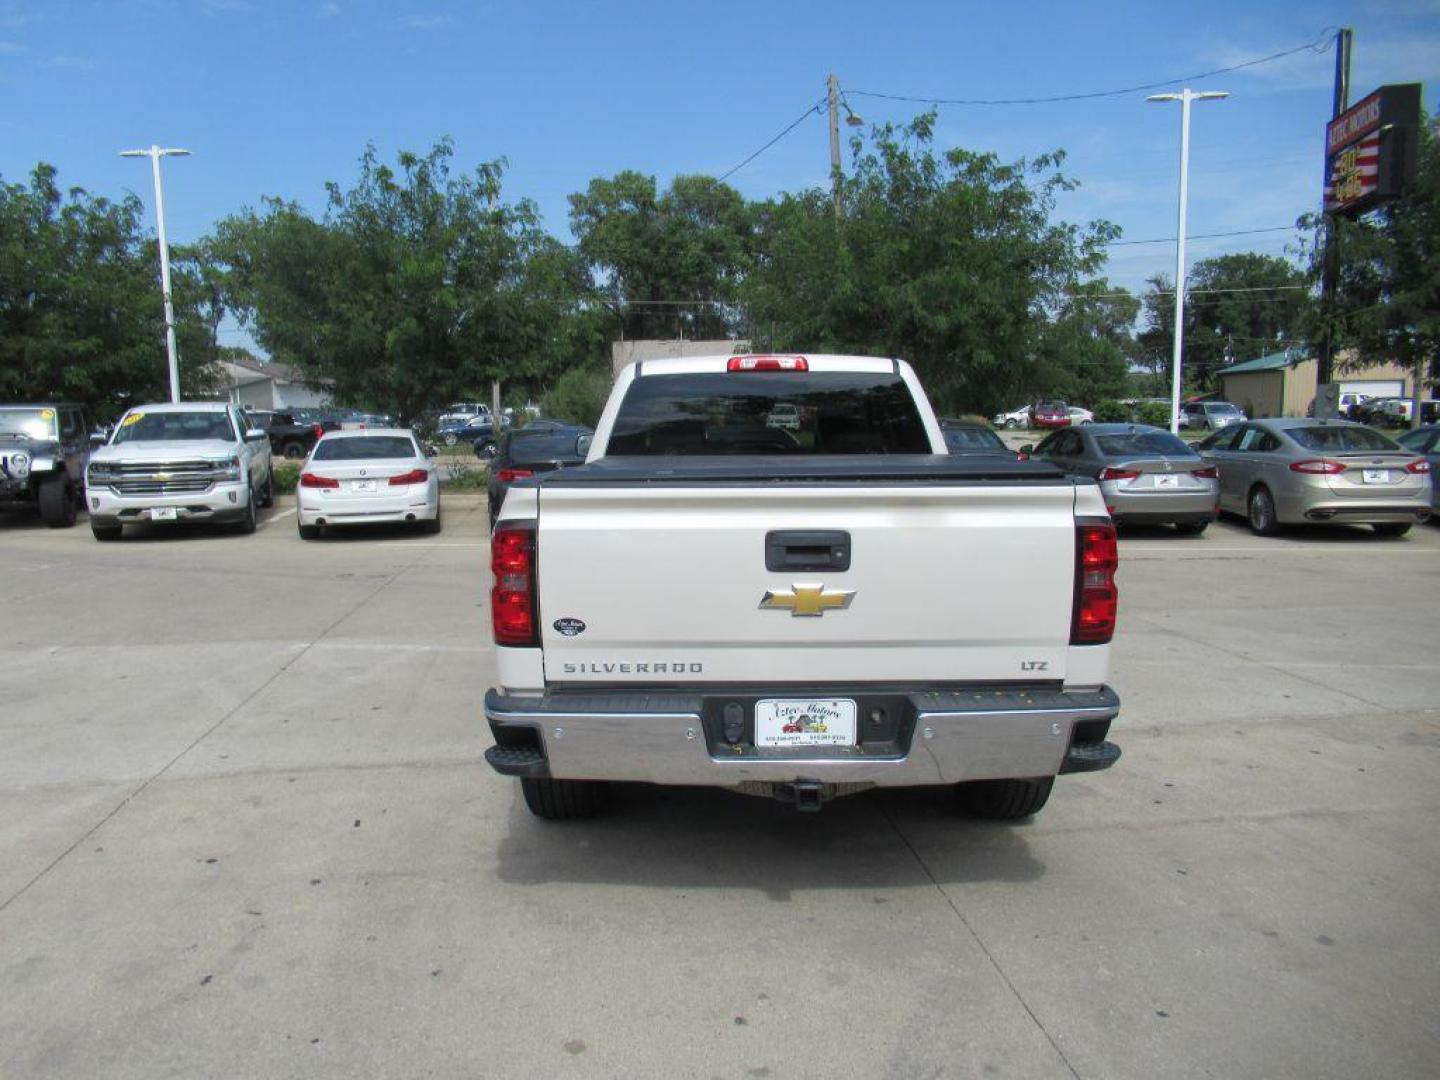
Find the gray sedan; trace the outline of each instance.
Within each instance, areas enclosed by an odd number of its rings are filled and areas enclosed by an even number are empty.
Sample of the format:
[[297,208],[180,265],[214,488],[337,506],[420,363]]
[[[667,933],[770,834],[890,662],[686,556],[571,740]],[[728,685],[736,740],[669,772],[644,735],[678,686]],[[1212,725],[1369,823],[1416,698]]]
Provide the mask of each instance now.
[[1430,513],[1432,488],[1429,462],[1384,435],[1362,425],[1345,421],[1280,418],[1252,421],[1222,429],[1199,444],[1202,457],[1219,469],[1221,509],[1246,516],[1254,533],[1272,535],[1284,524],[1315,523],[1365,523],[1382,536],[1401,536]]
[[1218,484],[1215,471],[1181,440],[1159,428],[1135,424],[1090,424],[1054,432],[1036,447],[1025,447],[1021,453],[1056,464],[1068,472],[1097,478],[1109,512],[1118,524],[1174,524],[1179,532],[1200,535],[1217,514]]

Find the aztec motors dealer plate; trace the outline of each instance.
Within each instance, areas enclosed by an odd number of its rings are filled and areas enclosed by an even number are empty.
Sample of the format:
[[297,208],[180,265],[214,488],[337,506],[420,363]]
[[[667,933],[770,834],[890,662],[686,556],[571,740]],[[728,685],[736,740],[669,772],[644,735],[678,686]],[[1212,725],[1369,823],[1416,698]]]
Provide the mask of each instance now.
[[757,701],[755,707],[755,746],[760,747],[854,746],[856,741],[856,701],[849,699],[770,699]]

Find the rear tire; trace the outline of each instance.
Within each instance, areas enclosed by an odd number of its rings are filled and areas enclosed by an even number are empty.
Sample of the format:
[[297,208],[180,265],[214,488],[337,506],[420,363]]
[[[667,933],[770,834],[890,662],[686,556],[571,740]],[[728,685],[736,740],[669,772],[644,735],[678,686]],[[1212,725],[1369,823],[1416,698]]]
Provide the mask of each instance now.
[[301,539],[307,541],[312,541],[318,539],[321,534],[321,526],[317,525],[306,525],[299,522],[297,517],[297,523],[298,533]]
[[48,479],[38,486],[38,499],[41,521],[50,528],[70,527],[76,523],[76,500],[68,477],[61,475]]
[[437,502],[436,514],[434,518],[419,522],[419,531],[425,534],[439,534],[442,529],[442,514],[440,504]]
[[93,519],[91,525],[92,534],[97,541],[104,542],[111,542],[120,540],[123,532],[123,526],[116,524],[112,525],[96,523]]
[[259,502],[261,508],[269,509],[274,507],[275,501],[275,480],[273,467],[267,470],[267,475],[262,495]]
[[1180,535],[1193,536],[1203,535],[1209,524],[1208,520],[1207,521],[1193,522],[1175,523],[1175,529]]
[[592,817],[602,808],[606,789],[603,782],[521,777],[520,781],[527,808],[535,815],[547,820],[574,820]]
[[973,781],[956,785],[961,808],[973,816],[989,820],[1015,820],[1031,816],[1044,808],[1053,787],[1053,777],[1027,779],[1008,779]]
[[289,460],[302,460],[306,457],[307,453],[306,447],[302,443],[293,441],[285,444],[282,451],[283,456]]
[[1247,504],[1248,518],[1251,530],[1257,535],[1266,536],[1273,536],[1280,530],[1276,514],[1273,498],[1267,488],[1259,486],[1251,491]]
[[1376,523],[1371,525],[1377,536],[1382,537],[1397,538],[1405,535],[1412,529],[1412,523],[1402,522],[1398,523]]
[[1012,419],[1007,419],[1004,423],[1005,429],[1015,430],[1020,427],[1020,421]]

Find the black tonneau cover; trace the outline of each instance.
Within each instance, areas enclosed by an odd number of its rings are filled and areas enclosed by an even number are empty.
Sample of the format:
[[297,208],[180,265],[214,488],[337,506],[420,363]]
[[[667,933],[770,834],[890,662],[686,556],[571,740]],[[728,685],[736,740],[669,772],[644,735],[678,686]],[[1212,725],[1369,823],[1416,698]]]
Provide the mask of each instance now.
[[653,456],[609,457],[535,478],[538,482],[551,487],[606,485],[719,483],[750,484],[848,483],[853,484],[898,483],[931,484],[991,482],[1010,483],[1038,480],[1065,480],[1067,475],[1050,463],[1039,461],[1019,461],[1008,455],[957,455],[863,454],[859,455],[757,455],[665,457]]

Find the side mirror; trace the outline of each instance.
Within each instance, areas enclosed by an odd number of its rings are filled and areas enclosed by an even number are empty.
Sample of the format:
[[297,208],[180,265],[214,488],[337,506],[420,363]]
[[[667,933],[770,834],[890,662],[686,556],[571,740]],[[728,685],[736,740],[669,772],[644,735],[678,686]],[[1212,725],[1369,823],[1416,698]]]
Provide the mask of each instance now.
[[1035,450],[1034,444],[1025,444],[1019,448],[1019,453],[1029,456],[1033,455]]
[[577,437],[575,447],[577,456],[587,457],[593,441],[593,436],[589,434],[583,434]]
[[92,449],[103,447],[108,441],[107,436],[100,432],[92,432],[89,437],[89,444]]
[[437,448],[434,444],[428,443],[424,445],[424,452],[426,456],[432,458],[436,456],[438,452]]

